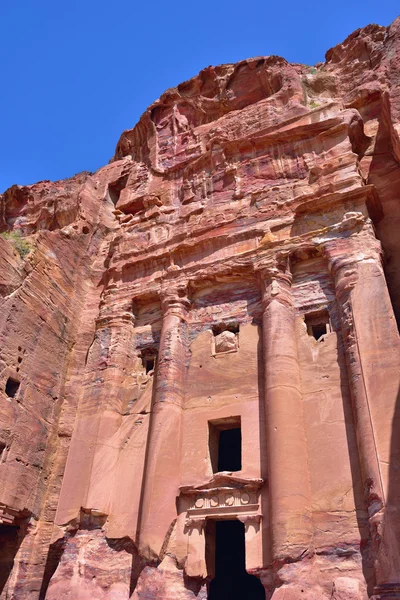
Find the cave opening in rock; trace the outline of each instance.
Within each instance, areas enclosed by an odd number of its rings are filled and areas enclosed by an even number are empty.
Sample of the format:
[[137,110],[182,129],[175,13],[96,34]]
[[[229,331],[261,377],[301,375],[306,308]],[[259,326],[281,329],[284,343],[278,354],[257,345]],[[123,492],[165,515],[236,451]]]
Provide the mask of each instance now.
[[240,417],[229,417],[231,418],[209,422],[209,445],[210,455],[213,473],[224,471],[234,472],[242,470],[242,441],[241,422]]
[[265,592],[260,580],[256,577],[248,574],[245,569],[245,535],[243,523],[236,519],[232,520],[208,521],[206,529],[206,548],[207,568],[210,575],[214,576],[209,587],[208,600],[265,600]]
[[15,397],[19,388],[20,384],[20,382],[13,378],[9,377],[6,382],[5,391],[8,397]]
[[6,452],[6,445],[4,443],[0,442],[0,463],[4,461]]
[[128,178],[128,174],[120,177],[115,181],[108,185],[108,194],[110,199],[114,205],[116,205],[120,197],[121,192],[126,186]]

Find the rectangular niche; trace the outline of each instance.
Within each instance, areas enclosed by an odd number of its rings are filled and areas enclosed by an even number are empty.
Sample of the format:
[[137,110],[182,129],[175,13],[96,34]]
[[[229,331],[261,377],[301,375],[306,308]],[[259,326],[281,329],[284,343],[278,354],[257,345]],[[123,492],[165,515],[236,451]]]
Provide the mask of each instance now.
[[230,323],[220,323],[212,327],[213,334],[212,345],[212,355],[231,353],[232,352],[237,352],[239,347],[239,324],[235,321]]
[[141,351],[141,357],[142,365],[146,373],[150,375],[153,374],[156,366],[157,356],[157,351],[153,349],[146,349]]
[[329,313],[327,310],[321,310],[321,311],[310,313],[305,315],[305,321],[308,335],[318,341],[326,334],[331,332],[331,327]]
[[209,422],[209,452],[212,470],[213,473],[225,471],[232,472],[236,472],[242,470],[242,441],[241,420],[240,416],[236,416]]

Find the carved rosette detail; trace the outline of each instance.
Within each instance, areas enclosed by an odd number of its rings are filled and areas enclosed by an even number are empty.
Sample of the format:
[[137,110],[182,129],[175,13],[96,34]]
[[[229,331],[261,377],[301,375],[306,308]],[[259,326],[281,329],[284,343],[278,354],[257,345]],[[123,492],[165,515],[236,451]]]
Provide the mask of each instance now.
[[195,502],[195,508],[198,509],[203,508],[204,504],[204,498],[200,497],[198,497]]
[[231,494],[227,494],[225,497],[225,504],[228,506],[233,506],[235,501],[235,497]]
[[213,509],[218,507],[222,508],[233,507],[240,507],[250,505],[254,505],[258,503],[258,493],[255,491],[245,491],[238,489],[232,489],[230,490],[222,489],[217,492],[212,494],[205,492],[204,494],[193,496],[190,506],[190,511]]
[[241,502],[242,505],[246,505],[250,503],[250,496],[248,493],[244,492],[242,493],[240,498]]

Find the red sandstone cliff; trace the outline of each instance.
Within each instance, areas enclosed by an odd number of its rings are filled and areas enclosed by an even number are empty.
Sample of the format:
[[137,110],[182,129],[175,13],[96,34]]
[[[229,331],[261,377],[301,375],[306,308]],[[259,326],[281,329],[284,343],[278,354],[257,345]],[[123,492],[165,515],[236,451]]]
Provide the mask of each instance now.
[[[327,52],[326,62],[311,68],[270,55],[210,68],[166,93],[148,109],[134,128],[123,133],[111,163],[94,174],[82,173],[68,180],[12,187],[1,196],[0,289],[0,598],[10,600],[99,600],[215,598],[230,585],[218,554],[223,539],[219,523],[241,523],[247,575],[235,572],[235,587],[245,597],[293,600],[364,600],[374,594],[378,598],[400,598],[400,348],[397,324],[400,320],[400,27],[399,18],[389,27],[367,26]],[[241,430],[240,468],[217,466],[223,431]]]

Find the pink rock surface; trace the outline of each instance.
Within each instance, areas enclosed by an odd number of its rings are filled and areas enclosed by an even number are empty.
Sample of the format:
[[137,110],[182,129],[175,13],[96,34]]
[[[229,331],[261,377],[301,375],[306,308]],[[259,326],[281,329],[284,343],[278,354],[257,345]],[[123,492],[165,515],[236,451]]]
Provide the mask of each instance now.
[[[277,600],[355,600],[400,598],[400,235],[400,19],[387,28],[370,24],[327,52],[326,62],[315,67],[289,63],[279,56],[259,57],[203,70],[196,77],[164,93],[120,139],[113,160],[94,174],[84,172],[64,181],[12,187],[1,195],[0,279],[0,600],[150,600],[210,598],[224,577],[223,560],[232,551],[232,576],[264,586],[265,598]],[[241,432],[221,459],[227,431]]]

